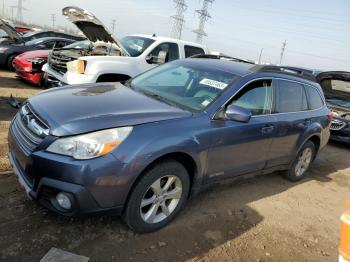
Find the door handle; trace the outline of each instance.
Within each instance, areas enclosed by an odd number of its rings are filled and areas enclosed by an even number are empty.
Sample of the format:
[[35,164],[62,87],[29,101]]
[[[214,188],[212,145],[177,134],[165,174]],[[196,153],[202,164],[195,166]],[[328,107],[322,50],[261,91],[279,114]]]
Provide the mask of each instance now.
[[274,126],[272,125],[268,125],[266,126],[261,129],[262,134],[263,133],[264,134],[268,134],[273,132],[274,128]]

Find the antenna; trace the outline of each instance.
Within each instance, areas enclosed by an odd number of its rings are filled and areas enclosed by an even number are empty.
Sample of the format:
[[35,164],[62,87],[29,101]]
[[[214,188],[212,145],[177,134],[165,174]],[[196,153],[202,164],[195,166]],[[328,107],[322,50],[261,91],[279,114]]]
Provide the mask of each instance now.
[[184,17],[184,13],[187,9],[187,4],[186,6],[185,0],[173,0],[174,4],[175,2],[176,14],[170,17],[173,19],[173,24],[171,33],[171,37],[179,39],[181,39],[182,35],[183,26],[185,22]]
[[210,4],[211,4],[216,0],[203,0],[203,2],[202,9],[196,11],[199,15],[199,24],[197,29],[192,31],[196,34],[196,42],[198,43],[202,43],[203,39],[203,37],[207,37],[207,35],[204,30],[205,24],[211,17],[208,11],[209,5]]

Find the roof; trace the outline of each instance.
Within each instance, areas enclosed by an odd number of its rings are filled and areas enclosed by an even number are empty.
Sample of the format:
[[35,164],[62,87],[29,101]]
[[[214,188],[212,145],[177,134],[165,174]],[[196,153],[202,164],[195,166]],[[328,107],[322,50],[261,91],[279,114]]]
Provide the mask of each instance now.
[[175,41],[181,43],[185,45],[189,45],[197,47],[206,48],[206,47],[207,46],[196,43],[188,41],[178,39],[167,37],[160,36],[156,36],[144,34],[134,34],[129,36],[135,36],[147,38],[152,39],[158,41]]
[[[199,65],[204,66],[212,67],[216,69],[234,74],[242,77],[254,73],[258,73],[265,72],[274,73],[291,77],[295,77],[300,79],[304,79],[313,82],[317,82],[315,75],[308,70],[303,70],[299,68],[278,66],[273,66],[259,65],[244,61],[236,58],[228,59],[208,58],[204,57],[200,58],[193,57],[185,60],[191,60],[191,62]],[[233,59],[237,59],[237,61],[231,60]]]
[[232,61],[224,59],[220,59],[200,58],[201,59],[195,58],[189,58],[180,61],[191,61],[192,64],[196,64],[198,65],[210,67],[240,76],[244,76],[253,72],[253,68],[256,66],[255,64]]

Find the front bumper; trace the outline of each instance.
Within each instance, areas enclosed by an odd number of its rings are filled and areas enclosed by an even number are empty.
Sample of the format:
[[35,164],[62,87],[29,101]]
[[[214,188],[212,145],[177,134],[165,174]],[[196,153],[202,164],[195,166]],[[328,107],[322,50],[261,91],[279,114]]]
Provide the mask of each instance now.
[[[32,199],[37,201],[46,208],[54,212],[69,216],[93,213],[108,213],[118,215],[122,214],[122,206],[106,207],[101,207],[96,201],[89,191],[84,187],[80,185],[46,177],[42,177],[35,189],[26,178],[26,176],[21,169],[20,165],[15,158],[11,150],[9,154],[9,159],[16,177],[28,196]],[[71,210],[66,210],[60,207],[57,202],[56,197],[57,193],[64,193],[71,196],[72,206]]]
[[350,145],[350,122],[347,120],[346,120],[339,118],[338,120],[344,123],[344,126],[338,129],[331,129],[331,135],[330,139],[333,140],[344,143],[349,143]]
[[68,71],[63,75],[60,74],[55,71],[47,64],[45,64],[42,69],[42,70],[48,74],[48,78],[50,82],[51,86],[55,87],[67,85],[75,85],[82,84],[95,83],[97,79],[95,75],[79,74],[73,73]]

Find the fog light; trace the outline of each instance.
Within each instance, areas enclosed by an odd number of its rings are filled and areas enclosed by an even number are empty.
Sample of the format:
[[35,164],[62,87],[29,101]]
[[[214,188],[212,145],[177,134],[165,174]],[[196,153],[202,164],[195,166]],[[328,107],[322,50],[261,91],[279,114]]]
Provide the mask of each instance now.
[[56,195],[56,199],[60,207],[62,207],[62,208],[67,210],[71,209],[72,205],[70,198],[65,194],[63,193],[59,193]]

